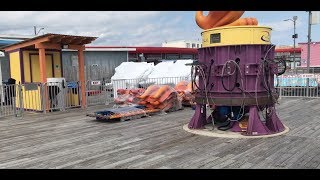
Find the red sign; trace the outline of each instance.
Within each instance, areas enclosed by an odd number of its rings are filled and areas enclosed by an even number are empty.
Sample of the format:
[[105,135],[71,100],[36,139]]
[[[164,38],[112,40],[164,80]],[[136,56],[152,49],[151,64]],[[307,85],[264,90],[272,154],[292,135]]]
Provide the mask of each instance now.
[[101,85],[101,81],[91,81],[91,85]]

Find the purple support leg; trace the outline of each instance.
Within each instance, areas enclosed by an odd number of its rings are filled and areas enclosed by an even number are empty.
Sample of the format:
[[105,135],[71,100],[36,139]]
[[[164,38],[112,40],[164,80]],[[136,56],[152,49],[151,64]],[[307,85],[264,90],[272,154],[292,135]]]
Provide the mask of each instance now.
[[212,123],[212,113],[207,117],[209,118],[206,118],[206,123]]
[[285,129],[284,125],[282,123],[278,117],[276,113],[276,111],[273,105],[272,107],[268,108],[271,110],[271,114],[267,116],[266,123],[266,127],[267,125],[268,129],[274,133],[278,133],[284,131]]
[[242,130],[239,125],[239,122],[235,122],[231,130],[233,132],[242,132]]
[[249,117],[247,130],[246,135],[265,135],[270,134],[268,129],[260,119],[258,112],[258,110],[256,106],[251,106],[249,112]]
[[206,123],[206,107],[205,105],[201,105],[197,104],[196,107],[195,112],[191,120],[188,125],[189,128],[192,129],[199,129],[203,128]]

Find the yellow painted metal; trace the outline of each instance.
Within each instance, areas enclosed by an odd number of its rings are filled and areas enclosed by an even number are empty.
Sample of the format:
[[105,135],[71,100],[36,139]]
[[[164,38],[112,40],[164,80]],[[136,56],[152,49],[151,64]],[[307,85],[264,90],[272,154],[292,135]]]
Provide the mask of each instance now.
[[227,27],[221,27],[209,29],[202,32],[202,47],[226,46],[231,45],[240,45],[261,44],[271,44],[270,40],[271,38],[271,30],[273,30],[269,27],[261,26],[231,26]]
[[54,68],[54,75],[56,78],[61,77],[62,77],[62,71],[61,56],[61,52],[52,52],[54,61],[53,64],[54,62],[53,66],[54,64],[53,70]]
[[71,89],[67,94],[69,97],[68,102],[68,106],[79,106],[80,104],[80,97],[78,93],[73,93]]
[[[39,58],[38,51],[23,51],[24,74],[25,82],[31,82],[31,76],[32,78],[32,82],[40,82],[40,71]],[[53,71],[54,73],[54,77],[62,77],[62,73],[61,56],[60,52],[50,51],[46,51],[46,61],[47,77],[53,77]],[[30,68],[30,67],[32,68],[32,73]],[[52,62],[52,57],[53,59],[53,65]],[[30,59],[31,56],[31,61]]]
[[24,86],[22,89],[22,91],[24,103],[24,108],[26,109],[39,111],[42,110],[42,103],[41,99],[43,98],[41,94],[41,87],[39,86],[38,85],[37,89],[33,90],[27,90],[27,92]]
[[21,82],[21,76],[20,61],[21,61],[19,51],[15,51],[17,52],[13,52],[9,53],[10,65],[10,77],[16,80],[16,84],[19,84],[17,83]]
[[[38,51],[32,50],[22,50],[23,64],[23,68],[25,83],[29,83],[33,82],[35,83],[40,82],[40,71],[39,58]],[[38,111],[42,111],[42,99],[44,98],[41,92],[40,83],[37,88],[32,90],[26,90],[26,86],[22,86],[22,98],[23,102],[22,104],[24,109],[29,110]],[[56,77],[61,77],[62,75],[61,55],[59,54],[62,52],[50,51],[46,51],[46,61],[47,77],[53,77],[53,71],[55,76]],[[10,53],[10,65],[11,77],[17,80],[17,84],[21,80],[20,61],[19,51]],[[16,95],[16,106],[20,105],[20,99]],[[74,97],[73,101],[78,100]],[[32,81],[30,80],[32,76]]]
[[[26,90],[24,85],[23,87],[22,85],[22,92],[23,106],[25,109],[40,110],[41,110],[41,103],[40,90],[40,86],[36,87],[38,88],[34,90]],[[21,77],[20,60],[21,62],[20,56],[20,52],[19,51],[15,52],[9,53],[10,59],[10,77],[16,79],[16,80],[17,85],[20,81],[21,84]],[[19,107],[20,101],[19,95],[15,97],[16,101],[16,107]],[[17,87],[16,89],[16,94],[19,94]],[[24,67],[26,67],[26,64],[24,64]]]
[[[23,103],[22,104],[24,109],[26,110],[41,111],[42,109],[42,99],[43,97],[41,95],[41,88],[40,84],[39,84],[36,89],[31,90],[27,90],[26,87],[27,86],[22,86],[22,98],[21,98]],[[18,96],[16,96],[16,107],[19,107],[20,101],[20,97]]]
[[[32,76],[32,81],[35,82],[40,82],[40,68],[39,59],[39,55],[32,55],[30,56],[31,58]],[[53,76],[52,60],[52,56],[48,55],[46,55],[46,74],[47,78],[52,78]]]
[[25,83],[30,83],[31,81],[31,76],[30,72],[31,74],[30,68],[31,64],[30,66],[29,54],[29,50],[28,52],[26,51],[21,52],[23,53],[23,61],[24,67],[23,65],[24,69],[24,77]]

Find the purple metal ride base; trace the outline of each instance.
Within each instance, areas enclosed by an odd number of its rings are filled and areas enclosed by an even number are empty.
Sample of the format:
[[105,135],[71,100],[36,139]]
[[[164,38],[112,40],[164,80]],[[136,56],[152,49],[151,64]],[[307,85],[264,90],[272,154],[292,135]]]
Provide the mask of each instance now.
[[[207,90],[207,94],[203,91],[198,91],[195,96],[197,104],[194,115],[188,125],[189,129],[202,129],[207,124],[211,122],[211,118],[206,116],[206,109],[207,99],[209,99],[209,104],[217,106],[240,106],[239,101],[245,104],[245,108],[249,110],[249,117],[247,129],[245,135],[252,136],[273,134],[281,132],[285,130],[284,126],[278,118],[274,105],[275,103],[266,88],[266,78],[268,81],[269,85],[268,85],[272,93],[276,93],[274,86],[274,74],[278,71],[276,62],[268,64],[269,74],[264,74],[261,67],[263,59],[274,60],[274,45],[233,45],[231,46],[207,47],[198,49],[199,53],[199,65],[203,67],[206,79]],[[268,108],[269,113],[267,113],[265,122],[262,122],[258,113],[261,106]],[[234,74],[236,66],[231,63],[225,63],[230,60],[237,61],[240,68],[240,72],[238,72],[238,77]],[[204,91],[204,80],[202,76],[199,76],[199,88]],[[231,130],[235,132],[240,132],[237,121]],[[238,84],[238,88],[233,88],[236,81]],[[225,66],[224,72],[222,73],[223,66]],[[225,86],[224,88],[222,82],[223,80]],[[229,89],[228,92],[225,88]]]

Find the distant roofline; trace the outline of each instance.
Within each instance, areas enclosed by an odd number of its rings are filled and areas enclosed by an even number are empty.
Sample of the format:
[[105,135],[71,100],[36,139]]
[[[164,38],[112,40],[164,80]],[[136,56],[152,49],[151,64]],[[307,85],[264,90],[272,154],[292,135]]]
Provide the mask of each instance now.
[[281,53],[279,52],[293,52],[300,53],[301,52],[301,48],[300,47],[292,48],[288,47],[290,48],[277,48],[276,47],[275,52]]
[[[310,42],[310,44],[320,44],[320,42]],[[306,42],[302,42],[304,43],[297,43],[300,44],[309,44]]]
[[195,49],[193,48],[176,47],[169,47],[153,46],[104,46],[94,45],[91,45],[87,46],[84,47],[88,48],[152,48],[150,49],[155,48],[164,48],[175,49],[173,48],[180,49]]
[[22,39],[23,40],[28,39],[36,37],[32,35],[12,35],[6,34],[8,35],[2,34],[0,34],[0,39]]
[[170,47],[142,47],[136,46],[138,47],[130,46],[95,46],[89,45],[91,46],[85,46],[86,50],[95,49],[99,49],[107,51],[111,51],[111,49],[122,49],[120,48],[126,49],[124,48],[131,49],[136,49],[132,51],[134,52],[137,53],[176,53],[197,54],[198,52],[198,50],[194,48],[188,48]]
[[199,40],[200,41],[196,40],[174,40],[176,41],[172,41],[162,42],[164,43],[168,43],[181,42],[196,42],[203,43]]
[[[85,50],[83,51],[129,51],[127,52],[132,51],[136,51],[136,48],[126,47],[109,47],[93,46],[85,46]],[[61,51],[75,51],[77,50],[68,49],[64,49]]]

